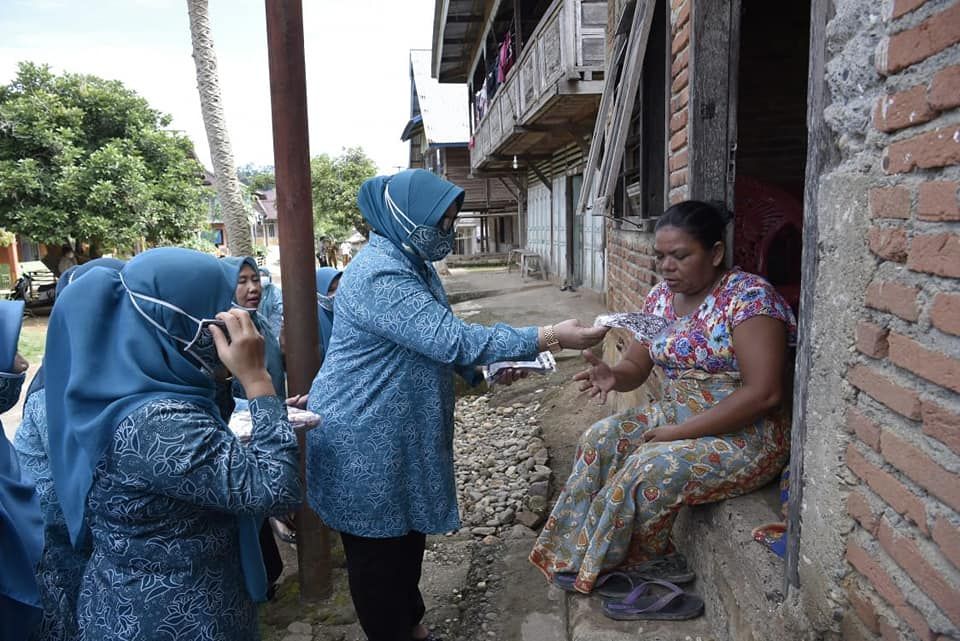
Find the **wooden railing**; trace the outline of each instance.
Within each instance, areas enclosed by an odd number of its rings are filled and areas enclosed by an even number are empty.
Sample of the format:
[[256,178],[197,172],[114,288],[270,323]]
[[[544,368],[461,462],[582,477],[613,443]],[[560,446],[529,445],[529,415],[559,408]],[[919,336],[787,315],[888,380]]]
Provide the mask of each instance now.
[[515,64],[498,90],[474,134],[474,145],[471,151],[471,167],[477,167],[515,133],[515,127],[529,124],[547,102],[558,93],[558,84],[562,81],[577,82],[586,74],[602,72],[604,68],[602,39],[605,23],[598,28],[591,26],[590,20],[606,15],[606,2],[602,0],[554,0],[529,39]]

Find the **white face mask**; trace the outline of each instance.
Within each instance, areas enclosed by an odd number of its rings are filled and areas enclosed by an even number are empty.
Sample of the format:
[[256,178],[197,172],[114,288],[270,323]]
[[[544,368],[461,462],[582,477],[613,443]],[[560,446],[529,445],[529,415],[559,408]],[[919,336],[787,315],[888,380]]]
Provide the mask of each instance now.
[[[151,324],[164,334],[183,345],[183,351],[195,359],[202,371],[212,378],[224,367],[217,351],[213,336],[209,328],[210,325],[218,325],[226,335],[227,331],[223,322],[215,319],[199,319],[172,304],[157,298],[135,292],[128,288],[121,275],[121,282],[137,311]],[[174,335],[148,315],[138,304],[137,299],[144,300],[171,310],[188,318],[197,324],[197,330],[193,338],[189,341]]]
[[317,299],[320,307],[327,311],[333,312],[334,298],[335,294],[329,295],[325,295],[317,293]]

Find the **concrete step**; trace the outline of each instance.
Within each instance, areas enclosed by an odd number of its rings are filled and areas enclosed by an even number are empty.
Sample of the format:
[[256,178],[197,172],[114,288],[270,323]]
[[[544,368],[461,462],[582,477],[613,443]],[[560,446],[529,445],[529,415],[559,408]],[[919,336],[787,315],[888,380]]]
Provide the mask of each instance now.
[[[629,622],[615,621],[605,616],[601,610],[601,598],[568,594],[564,593],[567,600],[568,624],[569,632],[567,637],[568,641],[718,641],[713,632],[713,623],[709,611],[699,618],[683,621],[635,621]],[[686,590],[699,594],[696,584],[692,587],[684,586]]]
[[685,554],[692,569],[697,573],[699,593],[704,597],[707,614],[714,626],[717,641],[761,641],[784,638],[782,611],[784,604],[784,561],[764,546],[752,539],[752,528],[781,520],[778,484],[772,483],[759,491],[715,504],[685,508],[678,517],[673,533],[676,547]]

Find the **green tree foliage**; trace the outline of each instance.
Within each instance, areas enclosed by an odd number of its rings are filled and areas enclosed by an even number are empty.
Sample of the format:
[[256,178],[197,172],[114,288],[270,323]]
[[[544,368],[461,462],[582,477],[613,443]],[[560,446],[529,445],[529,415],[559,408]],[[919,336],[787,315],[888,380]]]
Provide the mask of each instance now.
[[112,247],[128,247],[142,237],[150,244],[171,244],[194,237],[205,221],[207,210],[200,165],[194,158],[191,142],[181,134],[166,130],[171,119],[151,108],[144,99],[118,81],[107,81],[94,76],[73,74],[55,75],[47,67],[21,62],[16,79],[0,89],[0,227],[28,236],[39,242],[56,243],[72,238]]
[[366,180],[376,175],[376,164],[358,147],[344,149],[340,155],[334,158],[326,154],[315,156],[311,161],[314,230],[316,238],[327,237],[342,240],[349,236],[354,228],[366,235],[368,228],[357,206],[357,195],[361,184]]
[[242,183],[254,191],[265,191],[275,187],[275,175],[273,166],[257,166],[251,163],[249,163],[237,169],[238,178]]

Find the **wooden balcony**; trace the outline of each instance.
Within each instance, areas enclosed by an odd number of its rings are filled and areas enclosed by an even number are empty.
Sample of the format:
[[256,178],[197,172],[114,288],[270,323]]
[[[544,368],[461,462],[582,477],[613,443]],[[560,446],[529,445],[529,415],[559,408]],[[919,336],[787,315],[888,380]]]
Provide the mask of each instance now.
[[517,156],[519,163],[525,165],[528,161],[548,157],[551,153],[592,130],[603,87],[607,1],[603,0],[555,0],[548,9],[491,102],[489,108],[474,132],[470,168],[477,173],[511,173],[513,157]]

